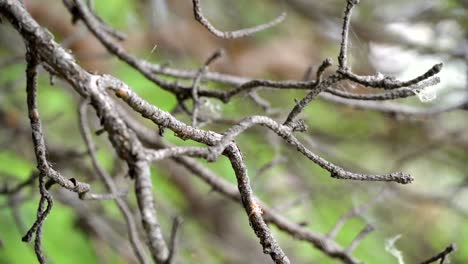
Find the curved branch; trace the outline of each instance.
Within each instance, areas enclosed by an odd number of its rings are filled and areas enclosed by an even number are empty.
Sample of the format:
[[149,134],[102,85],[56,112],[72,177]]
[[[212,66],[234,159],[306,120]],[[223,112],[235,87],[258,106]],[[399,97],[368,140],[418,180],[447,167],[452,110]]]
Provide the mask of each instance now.
[[[284,217],[274,210],[270,208],[257,197],[256,200],[260,206],[263,212],[263,216],[266,222],[273,224],[283,231],[289,234],[294,238],[308,242],[328,256],[339,259],[348,264],[356,264],[360,262],[354,258],[333,240],[326,236],[310,230],[299,224]],[[210,186],[216,191],[226,196],[232,200],[238,202],[242,201],[238,190],[234,185],[227,181],[222,177],[217,175],[212,171],[198,163],[196,160],[187,157],[177,156],[172,159],[185,168]],[[137,131],[139,138],[148,145],[158,149],[172,148],[169,144],[162,142],[159,137],[156,137],[153,131],[135,120],[131,118],[125,118],[126,122],[133,130]]]
[[195,20],[196,20],[202,25],[210,32],[214,35],[220,38],[229,39],[234,39],[249,36],[272,27],[282,22],[286,17],[286,13],[283,12],[280,16],[271,21],[254,27],[241,29],[240,30],[223,32],[215,28],[208,20],[203,14],[200,2],[200,0],[192,0]]
[[219,143],[214,146],[210,147],[212,160],[219,156],[235,137],[247,129],[255,125],[261,125],[270,129],[297,149],[301,153],[315,163],[324,169],[330,172],[333,178],[367,181],[391,181],[404,184],[411,183],[414,179],[408,174],[399,172],[388,174],[362,174],[350,172],[320,157],[305,147],[292,133],[292,129],[288,126],[279,124],[270,118],[263,116],[254,116],[243,119],[238,125],[232,127],[225,132],[223,138],[220,139]]

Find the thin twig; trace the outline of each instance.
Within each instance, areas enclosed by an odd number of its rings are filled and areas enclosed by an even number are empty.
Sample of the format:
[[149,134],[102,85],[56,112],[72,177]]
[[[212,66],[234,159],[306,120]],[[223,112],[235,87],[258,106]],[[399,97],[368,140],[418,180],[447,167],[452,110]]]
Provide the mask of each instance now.
[[223,53],[223,50],[218,50],[212,54],[206,61],[203,66],[199,69],[198,73],[195,78],[192,87],[193,110],[192,113],[192,126],[197,128],[198,114],[200,106],[200,102],[198,93],[199,87],[200,82],[204,75],[208,69],[208,66],[217,59],[221,57]]
[[232,39],[244,37],[249,36],[277,25],[283,21],[286,17],[286,13],[283,13],[272,21],[253,27],[228,32],[224,32],[217,29],[213,26],[203,14],[200,2],[200,0],[192,0],[193,8],[195,20],[196,20],[201,24],[210,32],[216,36],[220,38],[228,39]]
[[339,70],[339,73],[343,75],[345,78],[365,86],[375,88],[380,88],[388,90],[411,86],[428,79],[439,73],[443,67],[443,63],[438,63],[421,75],[407,81],[402,81],[398,80],[393,77],[387,76],[381,74],[370,76],[360,76],[351,72],[350,70]]
[[343,70],[347,69],[347,59],[348,41],[348,37],[350,22],[353,7],[359,3],[359,0],[347,0],[347,4],[344,13],[342,32],[342,38],[340,48],[340,52],[338,58],[339,65],[339,69]]
[[165,263],[163,264],[169,264],[173,263],[174,257],[176,255],[177,237],[178,232],[180,227],[183,222],[182,218],[180,217],[174,217],[172,225],[171,234],[169,245],[169,255]]
[[92,162],[94,168],[100,178],[104,183],[107,189],[113,197],[118,207],[126,222],[128,235],[134,252],[140,263],[151,263],[140,240],[137,227],[131,211],[126,201],[120,195],[113,179],[100,164],[97,158],[96,151],[96,147],[92,139],[91,132],[89,128],[88,121],[87,108],[89,103],[87,100],[83,100],[80,105],[79,112],[80,130]]
[[447,259],[448,255],[455,251],[457,249],[456,244],[451,244],[441,252],[433,257],[429,258],[429,259],[422,262],[419,264],[427,264],[435,262],[439,260],[440,260],[439,264],[444,264],[446,259]]
[[[298,239],[306,241],[310,243],[315,247],[331,257],[343,260],[346,264],[357,264],[359,262],[347,253],[334,241],[325,236],[310,230],[296,223],[285,218],[269,207],[259,199],[255,198],[261,206],[263,212],[263,216],[267,222],[275,225],[281,230]],[[213,172],[200,164],[193,159],[181,156],[177,156],[173,158],[178,164],[184,167],[202,180],[214,190],[239,203],[241,199],[238,189],[231,183],[227,181],[222,177],[217,175]],[[137,121],[131,118],[125,118],[126,122],[133,130],[137,131],[139,137],[147,144],[152,146],[157,149],[172,148],[167,143],[161,142],[159,137],[155,136],[152,130],[142,125]]]
[[29,44],[26,56],[27,65],[26,72],[27,83],[26,84],[27,99],[27,103],[34,147],[37,161],[37,167],[39,170],[39,189],[41,196],[38,207],[36,220],[32,226],[24,236],[21,241],[28,242],[32,239],[32,236],[35,232],[35,239],[34,248],[38,261],[42,264],[47,262],[42,251],[41,241],[42,235],[42,227],[44,222],[51,210],[53,205],[53,200],[45,185],[47,175],[48,177],[49,167],[46,157],[46,150],[43,137],[41,124],[37,101],[37,68],[39,61],[36,55],[36,51],[33,44]]
[[285,125],[291,127],[294,125],[294,120],[296,116],[300,114],[309,103],[313,100],[323,91],[329,87],[342,79],[339,75],[333,75],[323,81],[320,79],[323,73],[327,67],[331,66],[332,62],[328,57],[327,59],[323,61],[321,65],[317,71],[317,79],[313,86],[311,91],[300,101],[295,103],[296,104],[289,114],[284,124]]

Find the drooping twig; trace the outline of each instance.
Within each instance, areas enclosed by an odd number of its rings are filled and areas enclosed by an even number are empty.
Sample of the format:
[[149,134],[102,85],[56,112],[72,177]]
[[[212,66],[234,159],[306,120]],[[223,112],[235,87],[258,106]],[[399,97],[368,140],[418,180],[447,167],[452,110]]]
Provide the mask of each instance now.
[[236,31],[224,32],[217,29],[209,22],[203,14],[200,2],[200,0],[192,0],[195,19],[201,24],[210,32],[216,36],[220,38],[228,39],[232,39],[244,37],[249,36],[272,27],[282,22],[286,18],[286,13],[283,13],[272,21],[254,27],[237,30]]
[[53,205],[53,200],[51,195],[48,191],[45,186],[49,166],[46,157],[46,151],[43,136],[37,101],[37,68],[39,61],[36,55],[36,51],[33,44],[29,44],[26,56],[27,65],[26,72],[26,81],[27,103],[33,141],[39,173],[39,189],[41,196],[37,212],[37,219],[22,239],[25,243],[31,240],[33,234],[35,233],[35,239],[34,248],[38,261],[42,264],[47,262],[42,251],[41,241],[42,237],[42,228],[44,222],[51,210]]

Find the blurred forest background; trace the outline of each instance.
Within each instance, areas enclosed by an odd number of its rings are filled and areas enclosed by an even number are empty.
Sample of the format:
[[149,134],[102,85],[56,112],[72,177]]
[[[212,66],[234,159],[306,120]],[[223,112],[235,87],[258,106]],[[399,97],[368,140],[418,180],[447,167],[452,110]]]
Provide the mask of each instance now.
[[[396,246],[406,263],[418,263],[439,252],[451,243],[458,244],[458,250],[450,256],[452,263],[468,263],[468,103],[448,112],[430,114],[431,109],[453,105],[467,100],[468,4],[467,0],[427,1],[380,1],[363,1],[355,8],[351,22],[349,63],[355,72],[366,75],[379,72],[407,79],[420,75],[436,63],[444,62],[440,84],[430,89],[437,97],[429,102],[422,102],[416,97],[394,101],[397,107],[420,110],[408,115],[361,109],[319,98],[313,102],[302,115],[309,127],[308,131],[297,136],[313,151],[351,171],[384,173],[402,170],[412,174],[415,180],[412,184],[358,182],[332,179],[327,172],[300,155],[272,133],[262,128],[252,128],[236,140],[244,154],[256,195],[288,218],[324,234],[328,233],[342,216],[354,208],[371,203],[368,209],[346,222],[335,241],[347,246],[368,223],[375,228],[357,247],[354,256],[366,263],[397,264],[394,250],[385,247],[389,240],[401,234]],[[309,66],[315,69],[327,56],[337,60],[345,1],[270,0],[202,0],[204,13],[218,29],[232,30],[265,23],[285,11],[288,17],[279,25],[250,37],[233,40],[218,39],[194,20],[191,0],[114,0],[110,1],[94,0],[95,10],[104,20],[128,36],[123,44],[129,52],[143,59],[177,68],[198,69],[214,51],[222,47],[226,54],[210,66],[210,70],[253,78],[302,79]],[[271,263],[269,257],[264,255],[241,207],[218,193],[172,161],[168,160],[153,165],[154,194],[161,224],[168,237],[173,217],[180,216],[184,220],[179,233],[176,263]],[[36,263],[33,245],[21,242],[21,238],[35,219],[39,196],[36,184],[12,196],[1,195],[1,190],[29,178],[36,167],[26,109],[24,43],[8,22],[4,22],[0,28],[0,263]],[[113,201],[82,201],[66,190],[51,188],[56,203],[44,226],[43,237],[44,251],[51,263],[136,263],[127,240],[123,219]],[[139,73],[109,54],[81,23],[72,24],[70,15],[60,1],[44,0],[24,0],[27,9],[38,22],[49,30],[62,45],[72,50],[80,65],[92,72],[111,74],[131,85],[140,96],[168,112],[178,104],[176,98],[148,81]],[[67,84],[58,81],[52,86],[47,72],[41,71],[39,102],[50,160],[63,175],[91,183],[93,190],[105,190],[94,175],[79,132],[77,111],[80,98]],[[254,94],[266,104],[263,108],[252,100],[252,95],[242,94],[226,104],[214,99],[204,99],[201,114],[223,118],[204,127],[221,133],[243,117],[264,113],[282,120],[294,105],[294,98],[303,98],[304,91],[263,89]],[[274,234],[293,263],[340,263],[304,242],[297,240],[273,227]],[[121,172],[122,165],[105,137],[94,136],[99,148],[99,160],[113,176],[121,189],[126,190],[131,180]],[[223,158],[214,163],[203,163],[225,179],[235,184],[235,176],[227,159]],[[358,85],[343,82],[336,88],[357,93],[369,92]],[[164,138],[179,145],[183,143],[169,132]],[[176,117],[190,124],[190,117],[180,112]],[[127,198],[132,207],[137,208],[131,191]],[[224,89],[220,84],[207,84],[212,89]]]

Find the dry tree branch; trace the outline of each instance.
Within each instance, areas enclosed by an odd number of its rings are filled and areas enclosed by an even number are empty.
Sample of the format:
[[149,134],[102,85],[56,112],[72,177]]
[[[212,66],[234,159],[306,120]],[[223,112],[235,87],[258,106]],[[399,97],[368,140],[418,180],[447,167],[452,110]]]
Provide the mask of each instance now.
[[414,179],[410,175],[399,172],[390,174],[378,175],[369,175],[353,173],[345,170],[320,157],[303,146],[291,133],[295,131],[303,131],[305,128],[301,121],[289,126],[279,124],[270,118],[263,116],[257,116],[249,117],[232,128],[225,134],[224,138],[220,135],[211,131],[204,131],[187,125],[181,122],[168,113],[147,102],[136,94],[133,90],[120,80],[108,75],[100,77],[101,87],[112,90],[134,110],[155,123],[156,125],[165,127],[175,132],[177,136],[183,139],[191,139],[198,142],[212,146],[208,157],[203,147],[178,147],[171,149],[165,149],[154,152],[148,156],[149,160],[156,160],[179,155],[187,155],[206,158],[210,161],[214,161],[222,152],[232,144],[231,142],[234,137],[255,124],[260,124],[272,130],[289,143],[297,148],[298,151],[323,168],[331,173],[331,176],[340,179],[345,179],[379,181],[393,181],[404,184],[409,183]]
[[[94,12],[92,6],[94,5],[88,1],[87,6],[89,7],[89,11],[91,15],[93,15],[95,19],[99,22],[99,26],[101,29],[103,31],[114,38],[119,41],[122,41],[126,39],[126,35],[123,33],[113,28],[107,24]],[[79,12],[73,2],[73,0],[63,0],[63,2],[65,6],[69,11],[72,15],[72,23],[74,24],[80,19]]]
[[[123,82],[108,75],[103,75],[98,80],[98,85],[104,89],[109,89],[114,91],[118,97],[123,100],[138,113],[154,122],[155,124],[169,129],[176,133],[179,138],[186,139],[191,139],[207,145],[215,145],[221,136],[215,132],[202,130],[189,126],[178,120],[168,113],[150,104],[139,96]],[[260,241],[263,247],[264,253],[269,254],[276,263],[289,263],[289,261],[271,234],[269,229],[261,216],[261,211],[258,210],[259,206],[253,197],[245,165],[239,150],[235,144],[231,144],[226,149],[225,155],[229,158],[237,177],[238,187],[245,210],[249,218],[251,225]],[[205,156],[208,152],[205,148],[189,147],[177,147],[172,149],[153,152],[146,152],[151,160],[180,155],[191,155],[199,157]]]
[[[143,225],[147,232],[150,248],[154,258],[159,262],[163,262],[167,257],[168,251],[162,236],[154,207],[154,201],[152,197],[152,186],[147,163],[139,161],[139,156],[141,145],[132,132],[127,129],[125,125],[114,112],[108,96],[99,91],[92,81],[91,75],[76,64],[72,57],[53,40],[52,36],[45,31],[32,19],[19,2],[7,0],[9,1],[0,1],[1,12],[22,35],[26,42],[36,47],[35,54],[42,62],[47,64],[55,70],[58,76],[66,79],[81,96],[89,97],[104,127],[108,133],[111,141],[121,158],[127,161],[131,170],[131,175],[135,178],[137,199],[142,215]],[[90,187],[74,180],[67,181],[45,163],[44,151],[40,151],[43,167],[48,170],[46,175],[65,188],[81,193],[88,191]],[[42,140],[39,145],[43,146]]]
[[156,214],[153,195],[153,188],[151,180],[150,168],[148,163],[143,161],[139,161],[134,164],[130,175],[135,178],[135,192],[142,219],[143,225],[146,231],[150,250],[156,263],[164,263],[168,258],[170,253],[162,234],[162,231],[158,220]]
[[[79,67],[73,60],[69,60],[70,56],[49,37],[26,12],[20,5],[16,5],[11,0],[0,2],[3,13],[25,38],[36,43],[39,50],[38,55],[53,68],[77,90],[81,95],[88,96],[99,117],[104,128],[109,135],[110,140],[120,157],[128,162],[130,169],[130,174],[135,180],[135,191],[144,226],[148,233],[149,243],[154,259],[158,262],[164,262],[167,258],[169,253],[161,232],[154,207],[154,200],[152,194],[152,186],[148,163],[140,154],[144,152],[140,143],[133,132],[129,130],[119,117],[113,110],[113,105],[108,97],[100,90],[102,86],[98,83],[102,78],[91,75]],[[256,203],[253,198],[248,179],[239,150],[232,149],[230,158],[237,175],[239,184],[239,190],[243,199],[245,209],[249,216],[253,228],[259,237],[266,253],[270,254],[277,263],[290,263],[277,244],[256,208]]]
[[[140,72],[147,78],[162,88],[175,94],[177,98],[186,98],[190,96],[193,87],[183,85],[178,83],[170,83],[157,77],[153,74],[159,74],[186,79],[195,79],[199,73],[199,70],[184,70],[171,68],[148,62],[137,58],[127,53],[119,44],[114,42],[104,31],[100,29],[99,22],[80,0],[75,0],[76,8],[80,11],[80,16],[90,30],[107,49],[112,53]],[[342,97],[359,100],[392,100],[405,97],[414,96],[415,94],[407,89],[422,89],[430,85],[434,85],[438,82],[437,78],[433,81],[418,83],[427,79],[436,74],[441,69],[441,65],[437,65],[426,73],[409,81],[404,82],[396,80],[392,77],[380,75],[372,76],[358,76],[348,70],[338,69],[338,75],[344,75],[345,79],[339,76],[338,80],[347,79],[375,88],[390,88],[395,89],[399,87],[411,86],[411,87],[396,91],[373,95],[359,95],[351,94],[336,90],[328,86],[324,87],[325,91],[336,95]],[[248,78],[208,71],[203,75],[206,80],[228,84],[237,86],[229,90],[225,91],[207,90],[199,89],[198,94],[200,96],[216,98],[226,103],[234,96],[242,92],[247,92],[259,87],[264,87],[274,89],[304,89],[308,90],[313,89],[317,85],[317,81],[306,81],[286,80],[276,81],[272,80],[250,79]],[[320,95],[327,100],[329,97]],[[330,78],[337,78],[333,74]],[[309,97],[315,98],[315,96],[310,95]],[[340,103],[347,103],[341,100]],[[342,41],[347,41],[346,37]],[[331,85],[336,82],[330,82]]]
[[272,21],[254,27],[237,30],[236,31],[224,32],[217,29],[213,26],[203,14],[200,2],[200,0],[192,0],[193,5],[193,9],[195,20],[205,27],[208,31],[219,38],[230,39],[240,38],[252,35],[259,32],[275,26],[283,21],[286,17],[286,13],[283,13]]
[[28,51],[27,58],[28,62],[27,75],[27,83],[28,105],[29,117],[31,125],[33,140],[38,167],[40,172],[52,179],[56,183],[65,188],[80,194],[88,192],[90,188],[88,184],[79,182],[74,179],[68,180],[63,177],[50,166],[46,157],[46,152],[47,152],[43,136],[39,113],[37,107],[37,66],[39,58],[35,57],[38,55],[30,53],[36,53],[35,43],[28,43]]
[[176,253],[177,241],[177,235],[181,225],[182,225],[183,221],[181,217],[174,217],[172,225],[169,250],[169,255],[167,259],[164,264],[169,264],[173,263],[173,261],[177,252]]
[[198,73],[194,80],[192,87],[193,110],[192,115],[192,125],[193,127],[197,127],[198,112],[200,107],[200,102],[198,94],[198,91],[201,80],[208,69],[208,66],[216,60],[222,56],[223,52],[222,50],[218,50],[209,57],[201,68],[200,68]]
[[[37,212],[37,219],[22,239],[25,242],[29,242],[32,238],[33,234],[35,234],[35,238],[34,249],[39,263],[46,263],[46,260],[43,254],[41,245],[42,231],[43,224],[51,210],[53,205],[53,198],[46,188],[46,178],[51,170],[46,158],[46,151],[38,108],[37,101],[37,68],[39,61],[35,54],[36,52],[33,43],[27,46],[28,50],[26,56],[27,65],[26,72],[27,84],[26,82],[27,102],[28,110],[31,127],[34,146],[39,172],[39,188],[41,196]],[[46,201],[48,206],[45,208]]]
[[[320,157],[308,149],[294,136],[294,132],[305,131],[306,127],[302,120],[295,119],[322,92],[330,92],[341,98],[367,100],[386,100],[409,96],[408,91],[417,86],[432,85],[433,76],[441,70],[443,64],[438,64],[420,76],[408,81],[401,81],[385,76],[359,76],[351,72],[347,65],[348,34],[352,8],[359,1],[347,0],[344,18],[338,70],[326,78],[322,77],[325,70],[332,62],[328,59],[318,68],[316,81],[286,81],[257,80],[208,72],[207,66],[216,56],[211,57],[199,71],[186,71],[166,68],[137,58],[125,51],[114,39],[112,31],[106,28],[100,18],[81,0],[65,0],[74,20],[82,20],[88,28],[110,52],[137,70],[161,88],[171,92],[182,102],[191,96],[194,102],[191,127],[140,97],[126,84],[113,76],[90,74],[76,63],[71,55],[56,43],[51,35],[40,27],[29,15],[18,0],[0,0],[0,11],[22,36],[28,47],[27,79],[28,103],[36,154],[38,162],[41,197],[36,222],[28,233],[36,232],[36,253],[40,262],[44,262],[40,248],[40,234],[43,221],[53,203],[47,191],[45,180],[46,176],[63,187],[79,193],[81,197],[105,197],[88,194],[89,186],[73,179],[68,181],[48,165],[45,155],[45,147],[35,100],[36,88],[36,67],[40,63],[56,76],[64,79],[83,97],[89,100],[101,122],[103,132],[107,133],[108,137],[119,157],[127,163],[130,175],[135,181],[135,192],[144,228],[147,234],[147,244],[156,263],[171,263],[175,248],[175,233],[178,226],[175,222],[169,248],[164,239],[157,216],[151,179],[150,162],[165,158],[173,158],[195,173],[220,192],[235,200],[241,201],[252,228],[259,239],[265,254],[269,254],[275,263],[290,263],[288,259],[271,233],[267,223],[273,223],[282,230],[300,239],[308,241],[329,256],[340,259],[346,263],[358,263],[350,254],[362,238],[372,230],[368,224],[346,249],[342,249],[332,238],[314,233],[307,229],[291,222],[267,207],[254,196],[242,153],[234,140],[236,136],[255,125],[267,127],[294,147],[302,154],[329,172],[332,177],[343,179],[381,181],[392,181],[400,183],[410,183],[413,179],[409,174],[400,173],[369,175],[350,172]],[[308,89],[308,94],[294,106],[283,125],[265,116],[254,116],[246,118],[229,129],[222,135],[215,132],[196,128],[200,96],[213,97],[227,103],[232,97],[242,92],[251,91],[260,86],[281,89]],[[156,149],[145,147],[139,137],[138,131],[131,126],[120,111],[120,105],[111,97],[110,90],[135,111],[161,128],[168,128],[183,140],[189,139],[203,144],[209,147],[171,147],[163,145]],[[81,105],[80,112],[82,133],[95,168],[126,218],[129,235],[135,252],[140,262],[149,263],[138,240],[135,226],[111,179],[98,163],[86,119],[85,104]],[[229,159],[237,179],[237,189],[223,181],[208,170],[184,156],[192,156],[213,161],[223,154]],[[198,0],[193,0],[195,18],[211,32],[219,37],[232,38],[246,36],[280,23],[282,16],[271,22],[257,27],[231,32],[222,32],[213,27],[203,15]],[[373,88],[396,89],[386,93],[368,96],[359,96],[331,90],[333,85],[346,79]],[[230,91],[201,90],[201,78],[236,85]],[[193,86],[169,82],[155,75],[164,74],[193,79]],[[34,58],[30,53],[34,48]],[[43,209],[47,200],[48,207]]]
[[140,141],[136,137],[133,131],[128,128],[121,118],[115,111],[115,106],[110,97],[104,93],[98,83],[99,78],[84,72],[82,68],[77,68],[78,72],[85,75],[87,79],[78,81],[86,81],[85,86],[89,93],[91,104],[96,111],[105,131],[108,133],[109,139],[120,157],[127,162],[130,176],[135,180],[135,192],[143,226],[146,232],[148,245],[155,262],[162,263],[167,259],[169,252],[165,241],[164,240],[154,204],[153,189],[149,164],[142,155],[146,152]]
[[401,172],[379,175],[373,175],[361,174],[350,172],[320,157],[308,149],[294,137],[292,133],[294,130],[286,125],[281,125],[269,118],[264,116],[254,116],[246,118],[237,125],[228,130],[218,144],[210,148],[210,156],[207,160],[215,160],[228,144],[238,135],[250,127],[258,124],[267,127],[277,134],[297,149],[301,153],[315,163],[331,173],[332,178],[368,181],[392,181],[405,184],[413,182],[413,178],[409,175]]
[[355,6],[359,3],[359,0],[347,0],[347,4],[344,13],[342,32],[342,39],[340,47],[340,52],[338,58],[339,65],[339,69],[344,70],[348,69],[347,68],[347,62],[348,40],[348,36],[351,17],[352,11]]
[[[263,202],[260,199],[256,198],[263,212],[263,216],[267,222],[276,226],[281,230],[289,234],[293,237],[300,240],[306,241],[330,257],[339,259],[348,264],[356,264],[360,262],[354,258],[344,249],[332,239],[325,235],[320,234],[284,217],[275,210],[270,208]],[[171,158],[177,163],[198,177],[207,184],[214,190],[226,196],[237,203],[241,201],[239,193],[235,186],[228,182],[222,177],[216,174],[193,159],[186,157],[178,156]],[[139,138],[146,144],[156,149],[164,149],[173,147],[168,144],[161,141],[161,138],[157,137],[152,130],[141,124],[126,114],[122,113],[123,116],[128,125],[137,133]]]
[[455,251],[457,248],[455,244],[451,244],[441,252],[433,257],[432,257],[425,261],[421,262],[421,264],[429,264],[437,261],[440,260],[439,264],[444,264],[446,259],[447,259],[448,255]]
[[87,100],[83,100],[79,108],[79,117],[81,134],[84,140],[94,168],[98,175],[104,183],[107,189],[114,196],[115,201],[125,220],[127,226],[128,234],[133,250],[140,263],[150,263],[149,259],[146,254],[145,250],[140,240],[137,227],[131,211],[127,203],[124,198],[120,197],[116,186],[112,178],[99,163],[95,152],[96,148],[92,139],[90,130],[88,125],[87,108],[89,102]]
[[322,81],[321,76],[326,68],[332,65],[331,59],[326,59],[319,68],[317,72],[317,80],[314,84],[314,86],[310,92],[300,101],[296,103],[296,104],[287,117],[286,122],[285,120],[284,125],[292,127],[296,116],[300,114],[309,103],[313,100],[323,91],[330,86],[340,81],[342,79],[337,75],[333,75]]
[[396,89],[381,93],[369,94],[357,94],[348,92],[334,88],[328,88],[325,95],[321,94],[323,98],[328,99],[327,94],[334,95],[346,99],[352,99],[352,101],[382,101],[393,100],[410,97],[415,95],[415,90],[422,90],[427,87],[434,86],[440,83],[440,78],[436,76],[421,82],[404,88]]
[[435,64],[432,68],[428,70],[423,74],[417,77],[407,81],[399,81],[392,77],[386,76],[382,74],[373,76],[360,76],[353,73],[348,69],[346,70],[338,70],[345,78],[365,86],[375,88],[380,88],[388,90],[411,86],[419,83],[423,81],[428,79],[437,74],[442,70],[443,64],[439,63],[440,64]]

